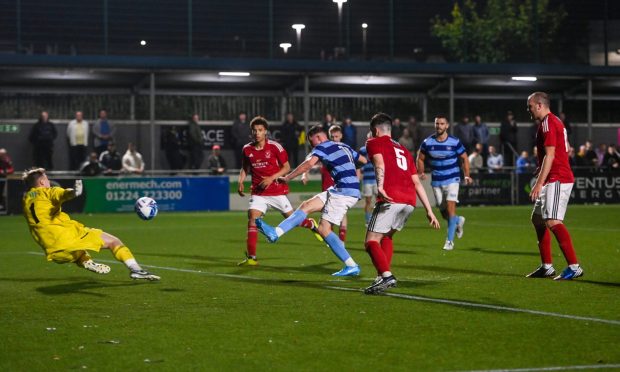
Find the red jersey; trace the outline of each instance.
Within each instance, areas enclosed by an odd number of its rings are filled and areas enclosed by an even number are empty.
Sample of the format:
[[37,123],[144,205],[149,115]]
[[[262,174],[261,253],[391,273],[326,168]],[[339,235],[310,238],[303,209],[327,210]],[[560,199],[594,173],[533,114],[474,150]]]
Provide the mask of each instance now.
[[[393,203],[400,203],[416,206],[416,195],[415,186],[411,176],[417,174],[417,170],[414,164],[412,156],[408,150],[389,136],[381,136],[381,137],[369,139],[366,143],[366,147],[370,161],[375,154],[381,154],[383,158],[385,172],[383,188],[389,197],[393,198]],[[378,202],[385,201],[379,197]]]
[[328,169],[323,165],[321,165],[320,172],[321,173],[322,191],[326,191],[329,187],[336,185]]
[[536,135],[537,159],[538,166],[535,173],[537,176],[542,168],[543,161],[545,154],[545,146],[555,146],[555,156],[549,173],[546,180],[544,180],[544,184],[558,181],[561,183],[574,183],[574,177],[568,159],[568,147],[567,132],[561,120],[551,112],[543,120],[538,127]]
[[265,189],[261,189],[257,186],[264,178],[276,174],[288,160],[288,156],[286,151],[277,141],[267,140],[263,149],[257,149],[253,143],[249,143],[244,146],[242,151],[243,155],[243,165],[245,169],[249,168],[252,178],[251,192],[253,195],[270,196],[286,195],[289,191],[288,184],[275,181]]

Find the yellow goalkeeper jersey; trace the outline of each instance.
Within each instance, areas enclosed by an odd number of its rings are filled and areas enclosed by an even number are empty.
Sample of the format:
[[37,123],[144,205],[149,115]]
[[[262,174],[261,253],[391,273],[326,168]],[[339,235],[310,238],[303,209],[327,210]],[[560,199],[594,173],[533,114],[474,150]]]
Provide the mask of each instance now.
[[68,214],[63,212],[61,207],[64,202],[74,198],[74,193],[72,189],[66,189],[59,187],[36,187],[29,190],[23,197],[23,212],[29,226],[30,232],[35,241],[49,254],[49,253],[63,249],[61,242],[66,238],[73,238],[75,232],[83,226],[79,222],[71,220]]

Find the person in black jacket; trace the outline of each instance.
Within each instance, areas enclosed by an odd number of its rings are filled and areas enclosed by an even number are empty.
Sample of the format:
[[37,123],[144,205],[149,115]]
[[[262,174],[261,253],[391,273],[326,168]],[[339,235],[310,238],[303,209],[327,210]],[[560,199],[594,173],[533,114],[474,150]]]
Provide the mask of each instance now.
[[33,155],[34,165],[44,168],[47,170],[53,170],[53,153],[54,141],[57,136],[57,131],[54,124],[50,121],[48,112],[42,111],[40,115],[39,119],[32,129],[29,135],[29,141],[33,146]]
[[302,126],[296,121],[292,113],[287,113],[285,121],[282,124],[280,131],[280,142],[287,152],[289,158],[289,162],[292,168],[296,167],[300,163],[298,162],[299,148],[299,137],[302,130]]
[[500,131],[500,141],[502,146],[502,150],[504,161],[506,166],[514,166],[515,154],[512,149],[517,150],[517,131],[518,133],[517,123],[513,115],[512,111],[508,111],[507,114],[506,119],[501,122]]

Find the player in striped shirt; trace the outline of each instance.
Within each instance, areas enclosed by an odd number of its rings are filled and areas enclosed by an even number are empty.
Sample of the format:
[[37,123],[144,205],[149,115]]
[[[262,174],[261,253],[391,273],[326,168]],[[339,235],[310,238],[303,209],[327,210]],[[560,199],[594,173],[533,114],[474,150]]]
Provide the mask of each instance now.
[[[365,201],[365,223],[367,227],[371,218],[373,207],[373,197],[377,198],[377,185],[375,171],[373,164],[370,161],[362,167],[359,171],[362,184],[362,195]],[[366,146],[360,148],[359,153],[363,156],[368,158]],[[367,137],[368,139],[372,138],[372,134],[369,132]]]
[[350,207],[356,204],[361,197],[359,181],[356,172],[356,162],[366,164],[367,160],[346,144],[329,140],[321,125],[316,125],[308,131],[307,137],[314,148],[303,163],[290,173],[279,180],[287,182],[306,172],[319,161],[328,169],[335,183],[332,187],[303,202],[295,212],[276,227],[269,226],[261,219],[256,220],[257,227],[267,238],[270,242],[274,243],[283,235],[295,227],[311,213],[322,211],[318,231],[333,252],[345,265],[343,269],[333,274],[335,276],[355,276],[360,274],[360,268],[347,251],[344,244],[332,230],[332,225],[339,225]]
[[417,164],[418,174],[423,181],[426,177],[424,171],[426,157],[428,156],[432,170],[432,178],[431,182],[436,200],[442,215],[448,222],[448,233],[443,249],[451,251],[454,247],[454,236],[461,238],[463,234],[464,217],[456,215],[456,203],[458,203],[458,197],[460,178],[460,172],[459,157],[463,166],[464,180],[465,184],[471,184],[472,180],[470,177],[468,156],[463,145],[459,139],[448,134],[449,123],[445,115],[437,115],[435,119],[435,133],[424,140],[420,147],[417,158]]

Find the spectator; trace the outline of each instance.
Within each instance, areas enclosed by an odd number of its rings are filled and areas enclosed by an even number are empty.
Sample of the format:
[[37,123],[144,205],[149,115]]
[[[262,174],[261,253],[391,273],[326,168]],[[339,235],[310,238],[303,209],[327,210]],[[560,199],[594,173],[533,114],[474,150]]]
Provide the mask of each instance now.
[[481,115],[475,115],[474,119],[473,134],[473,139],[475,144],[481,143],[482,149],[481,155],[484,157],[488,157],[488,144],[490,136],[488,127],[481,119]]
[[249,123],[247,121],[247,114],[244,112],[240,112],[237,119],[233,123],[231,130],[231,139],[234,152],[235,160],[235,169],[241,169],[242,151],[243,147],[251,140],[250,136],[250,132],[251,132]]
[[518,174],[522,174],[529,173],[532,166],[530,162],[530,160],[529,155],[527,151],[522,151],[522,152],[519,158],[517,159],[516,164],[516,173]]
[[93,126],[94,144],[95,150],[99,155],[106,150],[109,142],[112,141],[115,133],[115,128],[109,121],[107,117],[107,112],[104,108],[99,111],[99,117]]
[[470,173],[479,173],[483,171],[484,161],[482,153],[483,151],[483,145],[480,143],[476,143],[474,149],[470,155],[469,154],[468,159],[470,166]]
[[607,145],[603,143],[599,144],[595,151],[597,157],[597,161],[596,165],[600,167],[602,167],[605,154],[607,153]]
[[161,139],[161,148],[164,150],[169,167],[173,170],[182,169],[185,162],[185,159],[181,153],[181,138],[180,134],[175,126],[169,126],[162,132]]
[[89,130],[89,123],[83,119],[83,114],[80,110],[75,113],[75,119],[69,122],[66,133],[69,143],[69,154],[70,170],[78,170],[81,164],[86,159],[87,153]]
[[393,120],[392,125],[392,131],[391,135],[393,140],[398,141],[399,139],[402,135],[403,126],[401,124],[401,120],[397,117],[396,116]]
[[593,148],[593,145],[591,141],[587,140],[585,144],[585,155],[586,165],[590,167],[596,167],[598,164],[598,158],[596,153]]
[[570,144],[569,143],[568,155],[568,159],[570,167],[573,168],[577,165],[576,156],[574,147],[570,146]]
[[324,132],[327,133],[329,132],[329,128],[333,125],[337,124],[336,119],[331,113],[326,113],[322,124]]
[[122,158],[123,167],[122,171],[126,173],[142,174],[144,170],[145,165],[143,161],[142,155],[137,151],[135,146],[132,142],[128,143],[128,148],[126,152]]
[[419,147],[422,139],[422,129],[415,116],[410,116],[409,119],[408,124],[408,128],[413,141],[415,151],[420,148]]
[[487,161],[487,166],[489,169],[489,173],[494,173],[498,171],[501,171],[504,165],[504,160],[502,155],[497,153],[495,147],[493,146],[489,146],[489,155]]
[[567,137],[569,144],[572,144],[572,127],[570,121],[564,112],[560,112],[559,117],[563,124],[567,132]]
[[584,145],[579,145],[579,150],[576,155],[575,160],[575,165],[578,167],[583,167],[588,166],[588,163],[586,159],[586,146]]
[[5,184],[6,183],[5,178],[9,175],[14,173],[14,169],[12,161],[5,148],[0,148],[0,210],[5,209],[6,203],[4,196]]
[[531,125],[529,129],[530,145],[530,147],[535,147],[536,145],[536,137],[540,123],[540,120],[536,119],[535,119],[533,123]]
[[105,174],[114,173],[118,172],[122,170],[122,157],[118,151],[117,151],[115,143],[113,141],[109,141],[107,146],[107,150],[101,153],[99,157],[99,161],[105,168]]
[[203,144],[203,134],[201,129],[199,125],[199,118],[198,114],[193,114],[191,118],[188,123],[187,134],[187,142],[189,153],[189,165],[190,169],[200,169],[202,165],[204,159]]
[[402,134],[398,140],[399,143],[404,147],[409,150],[413,157],[415,150],[413,139],[410,134],[409,128],[405,127],[402,131]]
[[357,131],[356,127],[352,124],[352,120],[350,116],[346,116],[342,124],[343,142],[351,147],[351,148],[356,149],[357,147]]
[[282,124],[280,131],[280,141],[282,144],[288,155],[291,168],[295,168],[299,163],[299,137],[303,127],[295,120],[293,113],[287,113],[285,121]]
[[96,152],[91,152],[89,156],[88,160],[83,163],[80,168],[80,175],[85,176],[96,176],[101,174],[105,172],[106,168],[99,162],[98,156]]
[[33,146],[33,155],[34,165],[38,167],[42,167],[48,170],[53,170],[53,153],[54,141],[57,136],[57,131],[54,124],[49,119],[48,112],[44,111],[40,115],[39,119],[32,129],[29,135],[29,141]]
[[532,154],[529,159],[529,164],[530,162],[531,167],[536,168],[538,163],[538,157],[537,159],[538,153],[538,149],[535,145],[532,149]]
[[211,175],[221,175],[225,173],[226,168],[226,164],[225,159],[221,156],[220,151],[221,149],[219,145],[214,145],[212,149],[212,154],[208,158],[207,163],[208,161],[208,167]]
[[609,170],[620,170],[620,154],[617,150],[615,144],[611,144],[607,147],[607,151],[603,158],[602,167]]
[[506,158],[506,166],[513,166],[514,164],[515,153],[517,146],[517,131],[518,133],[517,123],[514,118],[512,111],[508,111],[505,120],[501,122],[500,131],[500,141],[502,148],[503,158]]
[[474,143],[474,135],[473,126],[469,122],[469,116],[465,115],[460,123],[454,127],[454,136],[458,138],[464,146],[467,153],[471,153]]

